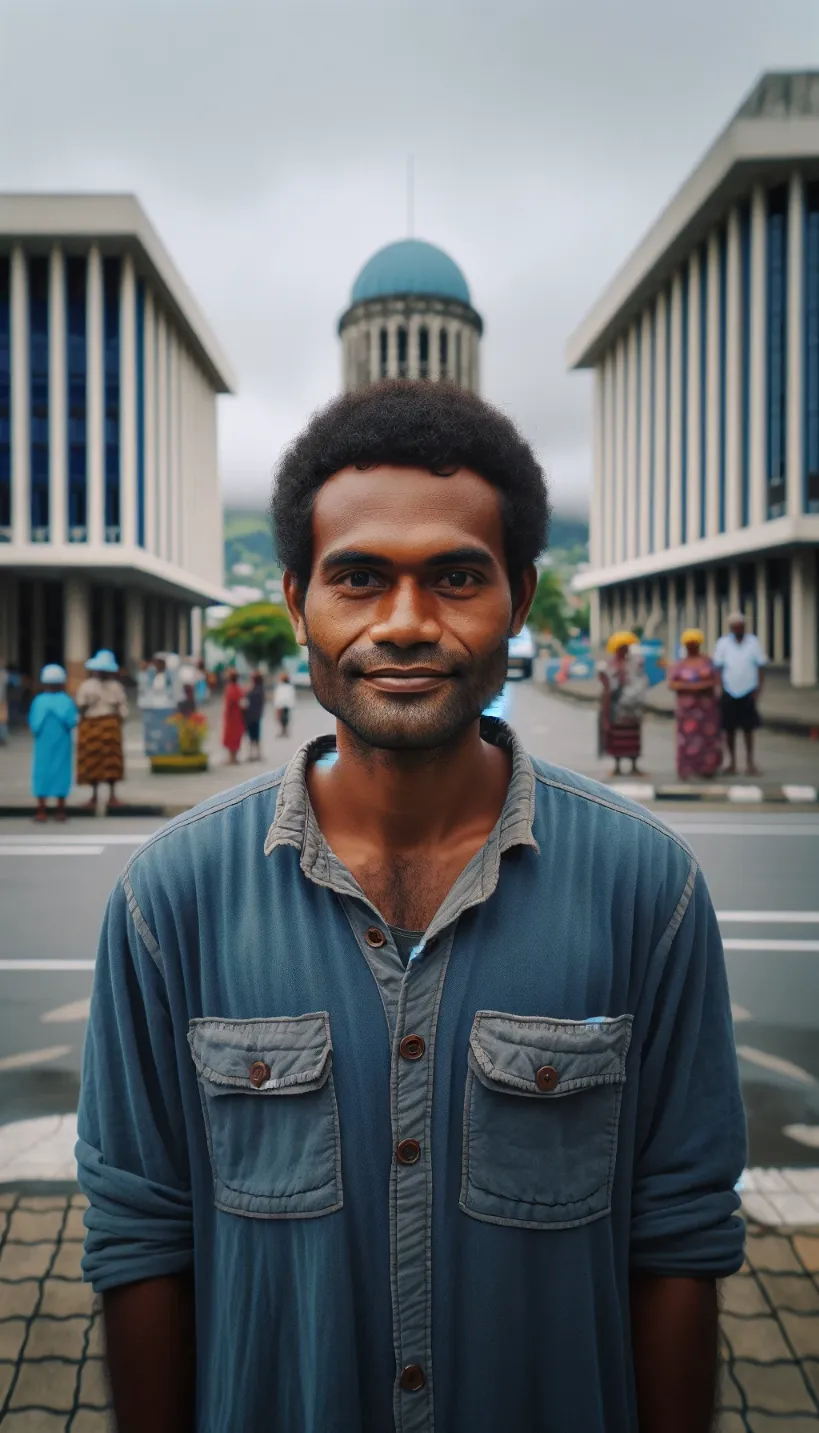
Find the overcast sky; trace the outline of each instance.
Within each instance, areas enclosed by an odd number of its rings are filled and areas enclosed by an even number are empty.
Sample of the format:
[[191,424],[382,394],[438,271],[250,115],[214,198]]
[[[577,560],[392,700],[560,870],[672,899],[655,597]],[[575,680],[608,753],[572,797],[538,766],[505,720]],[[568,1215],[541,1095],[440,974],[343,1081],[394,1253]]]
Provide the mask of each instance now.
[[556,504],[569,512],[585,506],[591,462],[589,376],[565,373],[564,340],[765,68],[819,68],[819,0],[493,0],[324,0],[0,0],[0,189],[113,190],[136,193],[202,306],[238,374],[238,396],[220,400],[221,469],[226,500],[265,502],[275,456],[313,410],[338,389],[340,364],[336,324],[358,269],[376,248],[407,233],[406,156],[416,156],[416,234],[446,248],[463,268],[484,323],[483,392],[516,419],[548,468]]

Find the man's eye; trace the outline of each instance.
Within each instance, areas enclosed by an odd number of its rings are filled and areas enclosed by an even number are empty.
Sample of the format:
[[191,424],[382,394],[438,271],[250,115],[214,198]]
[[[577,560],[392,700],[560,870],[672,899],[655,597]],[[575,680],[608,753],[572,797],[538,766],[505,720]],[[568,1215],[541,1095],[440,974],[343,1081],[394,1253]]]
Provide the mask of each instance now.
[[360,590],[365,589],[375,583],[375,579],[374,574],[363,570],[346,573],[344,579],[344,583],[349,586]]
[[464,590],[474,583],[476,579],[471,573],[461,570],[455,570],[451,572],[442,574],[440,581],[440,585],[451,589]]

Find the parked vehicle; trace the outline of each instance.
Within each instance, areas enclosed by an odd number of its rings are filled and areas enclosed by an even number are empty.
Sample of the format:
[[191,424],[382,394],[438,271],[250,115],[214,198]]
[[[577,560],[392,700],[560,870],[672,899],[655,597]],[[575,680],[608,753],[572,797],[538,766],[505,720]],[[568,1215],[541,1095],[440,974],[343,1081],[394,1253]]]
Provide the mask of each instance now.
[[536,648],[534,639],[528,627],[524,626],[519,634],[510,639],[508,651],[508,672],[518,671],[523,679],[532,678],[534,661],[536,654]]
[[284,666],[289,675],[292,685],[297,688],[311,688],[311,682],[308,659],[304,653],[297,656],[285,659]]

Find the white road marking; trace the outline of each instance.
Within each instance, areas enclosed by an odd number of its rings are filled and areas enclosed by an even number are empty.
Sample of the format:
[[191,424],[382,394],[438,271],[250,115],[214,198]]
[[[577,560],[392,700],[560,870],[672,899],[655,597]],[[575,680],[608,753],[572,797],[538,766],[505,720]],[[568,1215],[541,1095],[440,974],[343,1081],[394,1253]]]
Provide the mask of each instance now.
[[793,1124],[784,1127],[783,1132],[787,1137],[807,1147],[819,1149],[819,1125]]
[[6,845],[0,844],[0,859],[8,857],[61,857],[98,856],[104,854],[104,845],[94,843],[74,846],[25,844],[27,845]]
[[785,952],[819,953],[819,940],[794,940],[730,938],[723,940],[724,949],[738,951],[762,951]]
[[0,972],[34,971],[45,972],[68,971],[93,971],[95,967],[95,960],[47,959],[0,959]]
[[783,1058],[755,1048],[740,1044],[737,1048],[737,1054],[746,1061],[761,1068],[790,1079],[801,1084],[812,1085],[816,1083],[815,1077],[803,1068]]
[[819,794],[816,787],[804,785],[783,785],[782,790],[785,799],[791,802],[815,802],[819,798]]
[[90,1012],[90,997],[75,1001],[45,1012],[40,1015],[40,1023],[70,1023],[88,1019]]
[[[132,834],[98,832],[94,830],[87,834],[51,834],[45,835],[29,834],[21,844],[28,846],[56,846],[65,847],[95,845],[110,846],[125,845],[136,846],[142,844],[154,833],[149,831],[139,834]],[[18,847],[17,838],[5,833],[0,835],[0,844],[4,847]],[[90,818],[89,825],[95,826],[94,818]]]
[[717,911],[717,917],[720,923],[752,923],[819,924],[819,912],[813,911],[756,911],[752,910],[743,912],[729,911]]
[[819,824],[802,824],[795,820],[791,823],[786,823],[773,819],[768,823],[736,823],[716,822],[712,823],[698,822],[685,823],[668,820],[665,823],[681,835],[742,836],[770,837],[775,836],[786,836],[819,838]]
[[70,1045],[61,1045],[33,1051],[28,1051],[6,1056],[0,1057],[0,1071],[3,1071],[32,1068],[42,1064],[49,1063],[70,1053],[72,1048]]
[[610,790],[617,794],[638,802],[655,801],[655,790],[654,785],[633,783],[615,783],[610,783]]
[[744,1007],[738,1005],[732,1004],[731,1008],[732,1020],[736,1023],[753,1019],[751,1012]]
[[751,785],[730,785],[727,794],[729,802],[740,803],[757,803],[764,801],[764,793],[761,787]]

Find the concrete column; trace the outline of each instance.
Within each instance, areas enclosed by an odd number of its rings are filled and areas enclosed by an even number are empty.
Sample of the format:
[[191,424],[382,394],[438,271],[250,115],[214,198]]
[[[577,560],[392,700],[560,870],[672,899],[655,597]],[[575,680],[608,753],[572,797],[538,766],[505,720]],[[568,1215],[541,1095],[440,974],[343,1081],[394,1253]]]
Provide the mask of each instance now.
[[178,606],[178,613],[177,617],[178,625],[178,641],[177,650],[181,656],[190,656],[189,607],[185,604],[181,602]]
[[740,229],[739,210],[734,206],[729,214],[727,230],[726,279],[726,324],[725,381],[726,391],[725,414],[725,531],[734,531],[742,525],[741,486],[741,356],[746,337],[742,332]]
[[91,612],[90,607],[90,590],[87,578],[81,574],[73,574],[66,577],[64,584],[64,654],[69,688],[74,692],[85,675],[85,662],[91,654],[90,649],[91,636],[90,629]]
[[144,309],[144,366],[143,379],[144,401],[144,476],[145,528],[145,550],[154,554],[158,552],[157,533],[156,477],[156,374],[155,351],[155,313],[153,295],[146,286]]
[[67,536],[67,357],[65,265],[63,252],[58,244],[51,248],[49,270],[49,510],[50,542],[52,546],[65,544]]
[[473,336],[472,340],[473,346],[472,375],[473,392],[480,393],[481,378],[480,369],[480,339],[477,331],[473,330]]
[[400,322],[399,317],[392,317],[387,320],[388,342],[388,377],[395,379],[398,375],[398,350],[397,333]]
[[796,687],[813,687],[819,680],[819,600],[817,596],[816,555],[814,547],[795,550],[791,559],[791,682]]
[[156,492],[158,541],[157,545],[158,555],[167,560],[170,554],[168,489],[169,481],[168,456],[168,356],[167,327],[164,314],[158,310],[156,320],[157,353],[156,364]]
[[370,358],[369,379],[371,383],[377,382],[379,377],[380,347],[380,331],[381,325],[379,321],[371,321],[369,325],[370,341]]
[[676,660],[677,648],[679,641],[678,586],[676,577],[668,576],[668,611],[666,633],[666,659],[670,663]]
[[669,546],[676,549],[683,540],[681,520],[682,504],[682,291],[682,276],[679,270],[674,275],[671,292],[670,357],[670,399],[668,419],[670,430],[669,495]]
[[626,347],[624,339],[620,337],[616,344],[614,354],[614,430],[613,499],[613,561],[620,564],[625,558],[625,466],[626,420],[625,402],[626,386]]
[[635,621],[645,632],[646,627],[649,617],[649,612],[646,589],[648,584],[642,580],[637,583],[637,597]]
[[684,602],[684,622],[686,627],[696,625],[696,606],[695,573],[693,569],[688,569],[685,575]]
[[123,256],[121,268],[120,319],[120,464],[121,486],[121,543],[126,547],[135,547],[137,535],[137,420],[136,369],[136,284],[133,260],[129,253]]
[[407,322],[407,374],[410,379],[418,379],[420,374],[419,336],[420,320],[418,315],[412,314]]
[[637,553],[637,528],[638,522],[637,499],[637,440],[638,390],[637,323],[631,325],[625,350],[627,369],[626,455],[625,492],[624,497],[625,555],[632,559]]
[[712,652],[720,633],[720,619],[717,586],[717,573],[715,568],[709,568],[706,573],[706,590],[705,625],[706,647],[708,651]]
[[774,592],[772,607],[773,611],[772,658],[775,664],[782,665],[785,660],[785,618],[784,595],[780,592]]
[[11,390],[12,486],[12,542],[18,545],[30,541],[29,351],[28,294],[28,274],[25,256],[21,246],[15,246],[11,253],[10,280]]
[[657,298],[655,310],[654,455],[654,523],[653,544],[655,552],[666,550],[666,428],[668,420],[667,385],[667,298],[663,291]]
[[144,656],[144,604],[142,591],[135,588],[127,588],[125,594],[125,652],[123,658],[125,664],[133,674]]
[[767,564],[764,558],[756,561],[755,577],[756,581],[756,621],[755,628],[757,637],[764,652],[768,653],[770,641],[770,636],[768,614],[768,595]]
[[439,337],[441,322],[439,318],[431,316],[428,318],[429,340],[429,376],[431,381],[439,381],[440,377]]
[[691,543],[700,538],[701,437],[701,378],[702,346],[701,303],[701,274],[700,255],[697,249],[689,260],[688,285],[688,364],[687,387],[687,467],[686,482],[687,492],[685,541]]
[[609,589],[610,594],[611,612],[613,631],[622,628],[623,622],[623,613],[622,592],[620,586]]
[[650,529],[651,437],[652,414],[651,409],[652,360],[651,345],[651,313],[647,308],[642,315],[640,395],[640,465],[639,478],[638,555],[648,554],[650,546]]
[[605,392],[603,363],[598,363],[594,370],[593,457],[592,488],[590,506],[589,555],[591,567],[595,569],[601,566],[601,542],[603,525],[602,514],[606,457],[605,444]]
[[191,611],[191,655],[197,659],[203,657],[204,617],[203,608],[199,606],[194,606]]
[[604,361],[606,428],[605,442],[606,462],[602,499],[603,528],[601,546],[602,563],[606,567],[615,562],[615,482],[616,424],[616,395],[614,350],[610,349]]
[[169,328],[169,389],[168,412],[169,434],[168,494],[169,506],[169,542],[170,558],[173,563],[181,564],[181,479],[180,464],[181,454],[180,431],[180,377],[181,347],[175,331]]
[[103,282],[102,262],[99,247],[92,245],[88,258],[87,281],[87,396],[86,400],[87,450],[87,517],[88,543],[93,546],[102,545],[104,541],[104,445]]
[[720,246],[718,233],[713,230],[708,243],[707,355],[706,363],[706,536],[713,536],[719,533],[719,492],[721,432],[720,417]]
[[[804,246],[804,194],[801,174],[795,171],[790,179],[788,217],[787,309],[787,385],[786,510],[789,517],[801,515],[804,506],[803,413],[804,278],[803,256]],[[800,685],[811,685],[801,681]]]
[[740,593],[740,580],[739,567],[735,562],[729,565],[729,578],[728,601],[729,612],[731,613],[739,611],[741,606]]
[[753,192],[751,211],[750,331],[746,341],[750,341],[749,404],[749,442],[750,522],[753,527],[765,521],[767,506],[766,409],[766,269],[767,215],[766,194],[763,185],[757,185]]
[[655,636],[662,619],[662,612],[660,596],[660,584],[658,578],[654,578],[647,584],[650,593],[649,606],[644,635],[649,638]]

